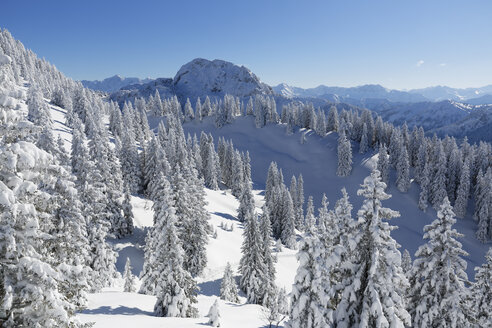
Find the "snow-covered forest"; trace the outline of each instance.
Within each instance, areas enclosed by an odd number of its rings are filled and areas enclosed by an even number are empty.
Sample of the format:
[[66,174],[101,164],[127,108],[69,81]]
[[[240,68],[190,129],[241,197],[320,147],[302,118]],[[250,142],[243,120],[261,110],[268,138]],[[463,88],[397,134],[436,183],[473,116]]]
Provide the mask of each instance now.
[[191,327],[205,325],[216,327],[492,327],[492,144],[484,142],[470,144],[466,139],[428,137],[422,127],[395,126],[368,109],[315,108],[314,104],[293,99],[279,105],[272,95],[259,93],[245,97],[196,95],[162,98],[159,92],[118,103],[103,93],[96,92],[63,75],[53,65],[39,58],[5,29],[0,32],[0,327]]

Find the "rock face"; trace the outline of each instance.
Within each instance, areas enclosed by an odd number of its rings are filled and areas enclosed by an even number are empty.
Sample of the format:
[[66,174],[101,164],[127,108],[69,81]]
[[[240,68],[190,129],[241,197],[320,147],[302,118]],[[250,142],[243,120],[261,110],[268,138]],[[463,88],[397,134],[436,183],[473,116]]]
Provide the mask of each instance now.
[[204,59],[198,58],[182,66],[174,78],[174,89],[178,96],[192,98],[208,96],[221,96],[228,94],[240,97],[248,97],[256,94],[273,95],[271,87],[261,82],[258,77],[247,68],[243,66],[239,66],[229,62],[221,60],[215,60],[211,61]]

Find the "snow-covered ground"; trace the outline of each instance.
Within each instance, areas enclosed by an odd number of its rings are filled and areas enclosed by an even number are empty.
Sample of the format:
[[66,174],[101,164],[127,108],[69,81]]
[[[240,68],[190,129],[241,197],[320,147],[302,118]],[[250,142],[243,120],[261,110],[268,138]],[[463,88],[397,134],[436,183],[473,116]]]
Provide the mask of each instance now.
[[[290,179],[292,175],[303,174],[306,202],[309,195],[313,196],[316,209],[320,206],[322,194],[326,193],[331,209],[341,196],[340,190],[345,186],[354,207],[353,213],[354,217],[362,204],[362,197],[357,196],[357,191],[365,178],[377,163],[377,154],[371,149],[365,154],[359,154],[358,143],[352,143],[353,157],[353,169],[351,175],[347,177],[340,177],[336,176],[337,162],[337,133],[331,133],[322,138],[311,132],[307,132],[307,141],[304,145],[300,143],[301,131],[297,130],[293,135],[286,135],[284,125],[269,125],[260,129],[254,127],[254,117],[239,117],[233,124],[227,125],[219,129],[215,128],[213,118],[207,118],[203,123],[191,122],[184,125],[185,132],[199,136],[201,131],[212,134],[216,143],[220,136],[233,140],[234,146],[241,151],[248,150],[251,156],[252,178],[255,189],[264,189],[269,165],[271,161],[275,161],[282,170],[286,185],[290,186]],[[401,216],[391,220],[390,224],[398,226],[391,234],[403,247],[399,250],[407,249],[412,256],[423,241],[423,227],[437,218],[437,212],[429,207],[425,213],[418,209],[418,196],[421,188],[413,182],[410,189],[406,194],[398,191],[395,185],[395,172],[391,172],[391,181],[387,191],[393,197],[384,202],[385,206],[400,212]],[[471,219],[473,208],[470,199],[467,216],[463,219],[458,219],[455,228],[466,236],[460,240],[465,250],[470,254],[466,259],[468,263],[467,273],[471,280],[474,276],[474,267],[483,264],[484,256],[491,243],[485,244],[480,243],[474,236],[478,225]],[[152,121],[153,126],[158,122]]]
[[[211,213],[210,222],[217,231],[217,239],[210,238],[207,248],[208,264],[203,274],[196,278],[200,289],[198,299],[199,318],[188,319],[174,318],[162,318],[153,316],[153,307],[157,298],[153,296],[123,292],[122,281],[118,281],[115,287],[105,289],[100,293],[89,295],[89,307],[78,316],[84,322],[96,322],[95,327],[173,327],[180,328],[201,326],[208,322],[206,316],[210,307],[219,296],[221,279],[227,262],[231,263],[233,269],[237,274],[241,253],[242,235],[243,229],[242,224],[236,220],[236,212],[239,202],[227,191],[215,191],[206,189],[207,210]],[[117,265],[118,270],[122,273],[127,256],[131,260],[134,274],[138,275],[141,270],[143,263],[144,232],[153,222],[152,202],[143,198],[133,197],[132,202],[134,214],[135,234],[126,239],[113,241],[115,248],[119,254]],[[266,322],[263,318],[262,308],[257,305],[245,304],[246,298],[241,294],[241,304],[237,304],[220,301],[221,327],[236,327],[241,328],[264,327]],[[277,284],[281,287],[285,287],[290,291],[297,265],[294,251],[285,248],[278,254],[277,271]],[[263,203],[258,191],[254,191],[257,207]],[[221,228],[222,225],[233,226],[232,231],[227,231]]]
[[[341,194],[341,188],[346,187],[354,208],[354,216],[363,201],[355,193],[375,163],[377,158],[371,151],[362,155],[358,154],[358,145],[353,143],[353,158],[354,166],[351,176],[343,178],[336,176],[337,156],[337,134],[331,134],[321,138],[308,131],[306,144],[300,144],[300,130],[289,136],[285,134],[285,127],[281,125],[271,125],[257,130],[251,117],[241,117],[233,124],[216,129],[212,118],[208,118],[202,123],[191,122],[185,125],[185,132],[200,135],[201,131],[210,132],[217,143],[219,135],[232,140],[237,149],[250,152],[256,205],[259,212],[263,201],[262,190],[265,184],[268,167],[271,161],[276,161],[283,172],[286,184],[290,185],[290,176],[302,173],[304,180],[305,196],[312,195],[318,208],[322,194],[326,193],[332,207]],[[200,288],[198,299],[199,319],[160,318],[152,315],[155,297],[136,293],[123,293],[122,281],[100,293],[89,294],[89,307],[77,316],[84,322],[95,322],[95,327],[188,327],[201,326],[207,323],[206,313],[219,295],[220,283],[226,263],[230,262],[237,275],[241,255],[242,233],[242,224],[236,220],[236,210],[239,204],[229,191],[218,191],[206,190],[207,209],[211,215],[210,222],[217,231],[217,239],[210,238],[207,248],[208,264],[203,274],[196,278]],[[387,191],[394,196],[384,204],[401,213],[401,217],[392,220],[391,224],[400,227],[391,233],[399,243],[413,255],[418,246],[422,244],[422,228],[436,218],[436,212],[430,207],[425,214],[417,208],[419,187],[413,183],[408,193],[400,193],[396,188],[393,180]],[[152,201],[133,196],[132,201],[134,215],[135,233],[126,239],[112,241],[119,255],[116,268],[122,273],[127,256],[131,259],[134,274],[138,276],[143,266],[143,246],[145,242],[145,234],[153,219]],[[245,304],[245,297],[241,294],[241,305],[220,301],[221,327],[265,327],[261,306]],[[461,241],[465,250],[471,255],[467,257],[469,278],[473,280],[473,267],[480,265],[490,244],[481,244],[474,237],[476,225],[471,218],[471,205],[467,217],[458,221],[455,228],[466,236]],[[277,284],[290,292],[297,266],[295,252],[284,248],[282,252],[277,254]],[[65,111],[50,104],[55,136],[60,135],[65,142],[66,149],[70,150],[71,132],[65,125]],[[220,225],[233,226],[233,231],[225,231]],[[150,120],[151,126],[156,127],[159,120]]]

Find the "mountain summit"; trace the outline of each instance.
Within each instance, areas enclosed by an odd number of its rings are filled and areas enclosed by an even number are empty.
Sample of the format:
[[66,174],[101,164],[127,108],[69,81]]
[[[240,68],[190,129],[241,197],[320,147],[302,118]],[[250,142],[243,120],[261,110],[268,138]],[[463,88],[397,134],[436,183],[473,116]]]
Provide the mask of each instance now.
[[206,59],[198,58],[182,66],[174,78],[174,86],[177,94],[182,96],[195,97],[207,95],[219,96],[229,94],[240,97],[247,97],[256,94],[273,94],[271,87],[261,82],[257,76],[252,71],[245,67],[236,65],[230,62],[216,59],[212,61]]

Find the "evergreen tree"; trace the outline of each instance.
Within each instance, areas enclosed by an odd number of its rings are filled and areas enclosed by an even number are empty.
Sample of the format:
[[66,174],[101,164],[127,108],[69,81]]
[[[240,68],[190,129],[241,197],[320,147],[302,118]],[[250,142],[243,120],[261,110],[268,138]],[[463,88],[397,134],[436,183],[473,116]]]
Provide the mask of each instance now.
[[316,229],[312,221],[311,215],[308,210],[306,217],[306,231],[297,255],[297,259],[299,263],[291,295],[291,311],[288,324],[288,328],[313,327],[327,327],[332,325],[332,312],[326,308],[326,301],[328,298],[323,284],[321,280],[323,271],[322,263],[320,259],[323,253],[323,247],[318,237]]
[[342,131],[338,139],[338,162],[337,175],[342,177],[350,175],[352,168],[352,151],[350,142]]
[[386,186],[381,180],[380,172],[375,170],[364,181],[362,187],[357,193],[365,198],[362,206],[358,213],[361,228],[354,238],[357,246],[355,252],[346,265],[353,270],[353,275],[344,277],[341,283],[343,287],[341,298],[336,311],[336,325],[344,327],[402,327],[410,324],[410,317],[405,308],[404,289],[408,283],[401,267],[401,256],[398,250],[399,246],[389,233],[395,229],[384,221],[400,215],[397,211],[382,207],[381,201],[392,197],[384,192]]
[[396,184],[399,191],[403,192],[407,192],[410,186],[410,169],[408,155],[406,148],[407,147],[403,147],[400,151],[398,161],[396,167],[397,173],[397,177]]
[[335,106],[332,106],[329,111],[327,121],[327,129],[328,131],[332,131],[339,132],[339,127],[338,112]]
[[149,254],[146,258],[153,270],[143,277],[145,279],[155,279],[155,292],[157,297],[157,301],[154,307],[154,311],[157,316],[168,317],[196,317],[198,313],[197,309],[193,305],[196,301],[196,297],[197,287],[195,282],[188,271],[183,268],[185,254],[178,238],[178,233],[176,227],[177,219],[171,195],[171,190],[169,184],[165,178],[163,178],[161,199],[154,204],[154,227],[152,235],[154,241],[151,245],[153,254]]
[[213,327],[220,327],[220,316],[218,299],[217,298],[209,310],[207,316],[209,319],[208,324],[209,324]]
[[277,302],[276,295],[276,290],[275,279],[276,271],[274,263],[274,259],[271,253],[272,240],[271,238],[272,232],[270,220],[268,210],[264,210],[261,216],[260,223],[259,227],[262,240],[261,250],[264,261],[266,272],[265,271],[263,286],[264,288],[263,305],[268,307],[270,305]]
[[456,221],[449,201],[446,196],[437,215],[439,217],[429,225],[424,227],[424,238],[429,242],[419,247],[415,255],[414,267],[410,281],[411,288],[410,293],[410,300],[408,306],[415,327],[469,327],[471,324],[468,317],[469,313],[466,303],[467,290],[465,286],[468,282],[466,271],[466,261],[461,257],[469,255],[462,248],[461,243],[456,239],[464,236],[451,227]]
[[199,97],[198,97],[196,102],[195,109],[195,119],[196,119],[201,122],[202,122],[203,118],[203,115],[201,101]]
[[368,143],[369,143],[368,137],[369,139],[367,127],[366,123],[364,123],[363,126],[362,134],[359,146],[359,153],[363,154],[366,153],[369,147]]
[[379,148],[378,160],[377,164],[377,168],[381,173],[382,180],[388,187],[389,181],[389,157],[387,153],[386,147],[383,143]]
[[476,312],[476,320],[480,327],[488,327],[492,321],[490,315],[492,312],[492,248],[489,249],[485,256],[485,263],[483,263],[481,267],[475,267],[475,283],[471,286],[472,300],[471,308]]
[[295,217],[295,227],[300,230],[302,230],[303,226],[304,218],[303,208],[305,199],[304,198],[304,184],[302,174],[300,174],[297,180],[297,194],[295,198],[292,199],[296,201],[293,205],[294,205]]
[[281,233],[280,239],[285,246],[290,249],[296,249],[296,244],[295,221],[295,212],[293,203],[291,198],[290,193],[285,190],[283,193],[283,201],[282,201],[284,208],[284,222]]
[[439,145],[437,146],[435,162],[433,166],[433,172],[430,187],[430,199],[434,208],[437,210],[442,203],[444,199],[447,195],[446,186],[446,178],[445,174],[447,165],[446,156],[443,149],[442,143],[439,142]]
[[49,250],[51,236],[47,234],[47,225],[60,220],[42,206],[41,201],[50,200],[52,196],[45,188],[47,173],[55,163],[52,155],[40,149],[31,141],[41,127],[26,121],[23,112],[19,110],[25,101],[23,92],[14,92],[16,80],[12,58],[0,53],[0,173],[0,257],[0,326],[5,327],[43,327],[54,326],[77,327],[81,325],[75,318],[76,305],[70,302],[73,297],[62,294],[66,291],[64,263],[57,267],[51,257],[59,258],[59,254],[53,254]]
[[184,121],[187,122],[193,120],[195,116],[190,100],[187,98],[184,109]]
[[469,160],[464,163],[462,170],[458,188],[456,201],[454,207],[454,211],[457,217],[462,218],[466,215],[466,211],[468,202],[470,186]]
[[220,298],[226,301],[230,302],[239,303],[238,291],[236,283],[230,263],[228,262],[226,266],[221,284],[220,291]]
[[246,217],[244,233],[243,232],[242,256],[240,262],[240,270],[241,274],[240,285],[241,289],[245,292],[249,303],[259,304],[263,304],[264,291],[263,286],[267,270],[264,261],[262,249],[262,240],[258,226],[256,213],[250,214]]
[[410,254],[407,249],[405,249],[402,256],[402,266],[403,272],[407,275],[407,279],[409,277],[409,273],[411,272],[413,264],[412,265],[412,260]]
[[125,263],[124,273],[123,277],[125,282],[124,285],[124,292],[134,292],[136,291],[135,280],[135,276],[133,275],[131,269],[132,271],[131,262],[130,260],[127,256],[126,265]]
[[246,218],[249,215],[253,214],[255,210],[255,207],[253,195],[251,189],[251,183],[249,182],[243,182],[242,192],[239,198],[239,204],[237,217],[240,222],[244,222]]
[[418,205],[421,210],[425,212],[428,206],[428,201],[430,184],[429,167],[427,163],[426,163],[423,169],[420,179],[420,183],[421,191],[419,195],[419,201]]

